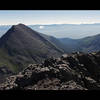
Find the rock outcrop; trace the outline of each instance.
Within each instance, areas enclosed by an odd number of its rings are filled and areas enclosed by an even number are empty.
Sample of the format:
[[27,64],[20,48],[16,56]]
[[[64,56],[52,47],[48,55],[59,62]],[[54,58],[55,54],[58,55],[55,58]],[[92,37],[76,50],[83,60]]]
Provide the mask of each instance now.
[[11,76],[8,78],[7,79],[4,83],[0,85],[0,90],[99,90],[100,88],[100,52],[94,53],[85,54],[80,52],[76,52],[76,53],[69,54],[65,54],[63,55],[59,58],[49,58],[45,60],[42,64],[31,64],[21,72],[19,74]]
[[3,83],[5,81],[7,77],[15,74],[16,73],[13,73],[10,69],[5,66],[1,66],[3,67],[0,67],[0,83]]

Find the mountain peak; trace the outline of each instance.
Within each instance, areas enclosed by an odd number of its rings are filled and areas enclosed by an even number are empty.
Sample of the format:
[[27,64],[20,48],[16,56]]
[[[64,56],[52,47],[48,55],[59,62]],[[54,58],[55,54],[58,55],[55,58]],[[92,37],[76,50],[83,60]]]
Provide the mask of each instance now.
[[15,26],[25,26],[25,24],[20,23],[16,25],[12,25]]
[[[35,31],[23,24],[17,24],[19,25],[14,25],[6,32],[7,33],[3,35],[0,40],[0,50],[5,53],[2,54],[4,54],[2,58],[0,55],[0,59],[4,60],[5,61],[4,59],[7,58],[7,61],[8,65],[6,66],[12,66],[10,65],[11,63],[7,57],[9,57],[13,63],[12,67],[13,66],[16,65],[15,68],[17,68],[17,72],[18,71],[22,69],[28,64],[32,62],[35,63],[39,63],[45,59],[49,57],[53,57],[51,56],[57,57],[61,55],[62,53],[63,52],[59,49],[53,44],[43,37],[37,32]],[[19,67],[16,67],[17,66]]]
[[27,26],[21,23],[20,23],[16,25],[13,25],[11,28],[11,29],[15,29],[20,28],[27,27]]
[[[18,34],[20,38],[20,34],[21,35],[25,33],[25,31],[28,31],[25,29],[28,29],[26,25],[25,27],[25,25],[20,23],[21,24],[13,25],[12,26],[6,33],[7,34],[5,34],[1,37],[0,44],[4,43],[5,41],[9,39],[9,37],[13,36],[12,35],[17,38]],[[13,39],[13,38],[12,37],[12,39]]]

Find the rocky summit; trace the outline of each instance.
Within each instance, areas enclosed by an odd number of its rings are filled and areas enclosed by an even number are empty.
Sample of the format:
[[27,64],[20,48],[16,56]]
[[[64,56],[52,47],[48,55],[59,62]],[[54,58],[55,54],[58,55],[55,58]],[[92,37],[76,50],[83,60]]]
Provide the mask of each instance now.
[[5,82],[1,84],[0,85],[0,90],[99,90],[100,88],[100,52],[95,53],[91,53],[87,54],[79,52],[75,52],[77,53],[67,54],[62,55],[60,58],[50,58],[46,59],[43,63],[39,64],[31,64],[26,68],[22,71],[17,74],[18,75],[13,75],[7,78]]

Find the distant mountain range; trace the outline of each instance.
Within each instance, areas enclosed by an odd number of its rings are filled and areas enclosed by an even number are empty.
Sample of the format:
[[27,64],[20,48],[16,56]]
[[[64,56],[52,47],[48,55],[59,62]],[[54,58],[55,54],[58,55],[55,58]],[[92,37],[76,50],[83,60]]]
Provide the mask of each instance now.
[[61,38],[59,39],[62,44],[63,44],[65,48],[64,47],[65,51],[67,50],[66,47],[69,48],[71,54],[71,52],[77,52],[78,51],[86,53],[93,52],[95,52],[100,51],[100,34],[92,36],[79,39],[75,39],[65,38]]
[[[43,33],[47,35],[49,35],[53,36],[57,38],[70,38],[75,39],[84,38],[84,37],[96,35],[100,33],[100,23],[97,23],[93,24],[58,24],[44,25],[28,25],[29,27],[38,32]],[[6,33],[9,28],[11,28],[11,25],[4,25],[0,26],[0,36],[1,36]]]

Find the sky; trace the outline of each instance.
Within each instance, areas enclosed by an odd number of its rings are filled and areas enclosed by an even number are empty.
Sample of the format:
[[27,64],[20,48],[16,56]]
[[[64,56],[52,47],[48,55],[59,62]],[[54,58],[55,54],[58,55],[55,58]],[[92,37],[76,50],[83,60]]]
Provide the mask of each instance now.
[[100,10],[0,10],[0,25],[15,25],[19,23],[22,23],[27,25],[42,24],[85,24],[100,23]]

